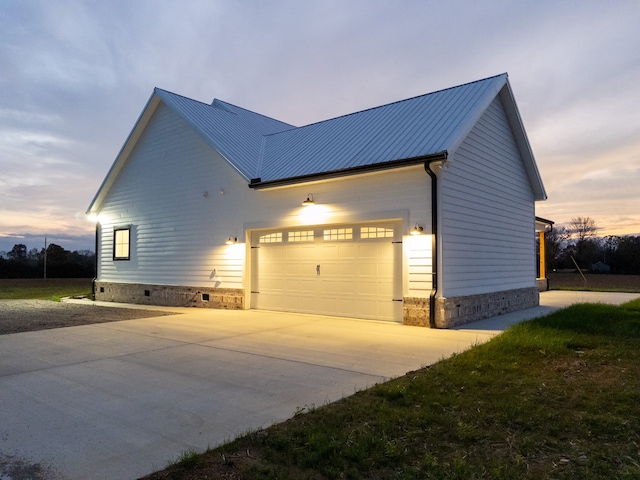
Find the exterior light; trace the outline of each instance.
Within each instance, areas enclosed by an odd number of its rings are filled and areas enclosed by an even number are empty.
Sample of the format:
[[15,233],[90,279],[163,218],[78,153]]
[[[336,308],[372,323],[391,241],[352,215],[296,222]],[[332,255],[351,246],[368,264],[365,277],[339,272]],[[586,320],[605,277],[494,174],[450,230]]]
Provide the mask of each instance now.
[[232,245],[237,243],[237,237],[231,236],[230,235],[225,243],[228,245]]
[[314,202],[313,194],[309,193],[306,199],[302,203],[303,206],[308,206],[315,205],[315,200]]
[[423,227],[419,225],[416,223],[414,227],[410,232],[411,235],[421,235],[423,232]]

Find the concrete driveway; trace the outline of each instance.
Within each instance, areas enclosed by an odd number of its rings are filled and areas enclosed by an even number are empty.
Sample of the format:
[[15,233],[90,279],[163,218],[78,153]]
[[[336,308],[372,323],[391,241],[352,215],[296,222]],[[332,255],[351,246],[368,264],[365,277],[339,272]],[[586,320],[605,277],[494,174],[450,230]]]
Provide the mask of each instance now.
[[636,298],[637,294],[586,294],[582,292],[548,292],[542,295],[541,307],[482,321],[454,330],[433,330],[372,321],[257,311],[234,312],[192,309],[169,309],[181,313],[176,315],[0,336],[0,478],[107,479],[135,478],[164,467],[183,451],[214,446],[251,429],[288,419],[297,409],[328,403],[380,382],[437,361],[491,338],[507,325],[538,316],[577,301],[619,303]]

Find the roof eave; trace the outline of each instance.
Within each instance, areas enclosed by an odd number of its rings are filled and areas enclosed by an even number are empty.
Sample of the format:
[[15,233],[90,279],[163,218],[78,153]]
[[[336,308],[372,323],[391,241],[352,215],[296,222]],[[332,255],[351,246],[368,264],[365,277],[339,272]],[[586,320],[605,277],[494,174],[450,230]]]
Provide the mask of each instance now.
[[109,170],[86,212],[87,214],[94,213],[99,211],[108,192],[115,181],[127,160],[154,113],[161,100],[157,95],[156,88],[154,90],[134,125],[132,129]]
[[421,164],[427,161],[445,160],[449,157],[447,151],[443,151],[437,153],[416,157],[395,160],[379,163],[359,166],[292,177],[263,181],[259,178],[255,178],[251,180],[248,186],[253,189],[265,189],[306,183],[334,178],[343,177],[399,168]]
[[538,201],[547,199],[547,195],[526,132],[508,79],[500,91],[499,94],[503,102],[507,117],[512,126],[512,131],[525,166],[534,194],[534,200]]

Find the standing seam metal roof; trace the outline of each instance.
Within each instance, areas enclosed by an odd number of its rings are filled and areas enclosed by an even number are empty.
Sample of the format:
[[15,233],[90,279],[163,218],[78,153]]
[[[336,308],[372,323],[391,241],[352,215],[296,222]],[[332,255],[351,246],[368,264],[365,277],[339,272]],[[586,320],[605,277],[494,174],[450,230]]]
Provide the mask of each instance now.
[[156,93],[168,105],[180,114],[247,179],[259,178],[264,182],[344,170],[400,160],[421,157],[446,152],[457,146],[456,142],[479,117],[507,81],[507,73],[493,77],[377,107],[297,128],[293,126],[216,99],[210,106],[157,88]]

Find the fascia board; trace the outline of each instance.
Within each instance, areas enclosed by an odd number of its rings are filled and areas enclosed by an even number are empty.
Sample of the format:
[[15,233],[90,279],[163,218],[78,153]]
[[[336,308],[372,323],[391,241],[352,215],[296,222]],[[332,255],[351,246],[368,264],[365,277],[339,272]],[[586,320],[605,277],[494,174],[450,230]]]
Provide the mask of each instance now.
[[530,144],[509,82],[507,80],[500,92],[500,96],[508,119],[511,125],[512,131],[524,162],[525,167],[534,193],[534,200],[547,200],[547,195]]
[[161,100],[157,94],[156,89],[154,91],[146,104],[134,126],[128,136],[106,176],[89,206],[86,213],[94,213],[99,211],[106,196],[125,164],[127,160],[158,106]]

